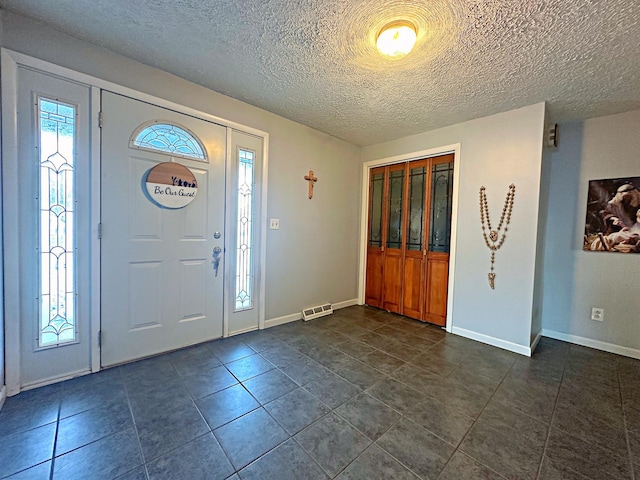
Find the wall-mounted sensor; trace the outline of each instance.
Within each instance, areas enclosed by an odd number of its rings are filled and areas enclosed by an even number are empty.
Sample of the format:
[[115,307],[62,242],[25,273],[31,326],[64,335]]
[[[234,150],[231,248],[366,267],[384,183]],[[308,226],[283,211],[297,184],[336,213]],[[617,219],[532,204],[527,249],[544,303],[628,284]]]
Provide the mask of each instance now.
[[554,126],[549,129],[547,140],[547,146],[550,147],[557,147],[558,143],[558,124],[554,124]]

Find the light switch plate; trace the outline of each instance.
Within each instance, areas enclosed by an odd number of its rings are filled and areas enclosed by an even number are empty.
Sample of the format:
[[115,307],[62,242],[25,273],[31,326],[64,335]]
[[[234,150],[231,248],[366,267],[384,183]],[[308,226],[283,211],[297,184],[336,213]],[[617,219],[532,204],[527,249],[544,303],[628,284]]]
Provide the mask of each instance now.
[[275,230],[279,229],[279,219],[270,218],[270,229]]

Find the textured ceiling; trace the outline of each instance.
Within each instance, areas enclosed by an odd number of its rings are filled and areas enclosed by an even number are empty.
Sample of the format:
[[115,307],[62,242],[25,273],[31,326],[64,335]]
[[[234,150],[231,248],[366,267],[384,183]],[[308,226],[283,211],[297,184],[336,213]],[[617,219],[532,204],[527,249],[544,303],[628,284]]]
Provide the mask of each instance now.
[[[640,108],[640,0],[271,0],[0,0],[0,7],[43,21],[62,31],[358,145],[368,145],[547,100],[554,121],[581,119]],[[413,52],[399,60],[384,59],[375,51],[375,34],[383,25],[395,19],[407,19],[418,25],[418,42]]]

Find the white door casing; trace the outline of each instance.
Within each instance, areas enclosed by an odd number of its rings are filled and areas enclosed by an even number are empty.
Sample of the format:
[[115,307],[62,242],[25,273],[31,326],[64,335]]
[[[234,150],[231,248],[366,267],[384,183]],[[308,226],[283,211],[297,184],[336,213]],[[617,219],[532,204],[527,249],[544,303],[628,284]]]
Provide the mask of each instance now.
[[[224,247],[224,226],[226,127],[109,92],[103,92],[102,103],[103,120],[102,137],[102,289],[101,298],[102,366],[109,366],[221,337],[223,333],[223,305],[224,255],[215,275],[212,254],[215,246]],[[199,139],[207,151],[208,162],[178,157],[131,148],[129,142],[136,128],[153,119],[185,127]],[[193,202],[183,208],[171,209],[158,206],[145,194],[144,180],[148,171],[160,162],[177,162],[189,168],[197,178],[198,192]]]
[[[231,144],[232,132],[244,132],[256,137],[262,142],[258,153],[261,157],[260,176],[255,178],[260,197],[256,204],[256,250],[258,257],[255,274],[258,282],[256,310],[260,328],[265,327],[264,264],[266,259],[267,191],[269,136],[266,132],[135,90],[13,51],[2,48],[0,54],[2,61],[2,190],[4,273],[6,279],[4,283],[5,331],[5,379],[8,396],[14,395],[25,389],[43,385],[100,369],[99,331],[101,324],[101,262],[99,232],[101,213],[100,174],[101,130],[98,126],[98,114],[100,110],[100,90],[107,90],[227,127],[227,158],[232,159]],[[22,368],[24,357],[33,351],[33,332],[25,334],[22,308],[26,301],[33,301],[33,292],[37,285],[37,277],[22,264],[21,255],[27,247],[20,236],[23,219],[20,179],[19,173],[22,169],[24,142],[33,136],[33,121],[29,126],[29,132],[18,128],[18,92],[23,82],[17,71],[41,72],[44,79],[62,82],[89,89],[90,116],[79,110],[78,127],[89,129],[88,139],[90,178],[79,187],[89,194],[89,225],[84,232],[78,232],[79,253],[88,257],[90,274],[84,276],[79,287],[79,301],[89,301],[89,321],[79,327],[80,336],[87,334],[90,341],[78,343],[90,349],[90,367],[86,359],[86,351],[77,355],[66,353],[76,349],[75,344],[59,347],[62,359],[44,359],[44,369],[37,368],[38,380],[31,380]],[[225,309],[225,337],[229,331],[229,311]],[[47,87],[43,86],[41,93],[46,93]],[[226,223],[231,227],[229,218],[227,214]],[[77,200],[83,201],[81,191]],[[39,353],[38,358],[49,356]],[[227,181],[233,184],[233,179],[228,177]],[[32,298],[24,301],[25,295]]]

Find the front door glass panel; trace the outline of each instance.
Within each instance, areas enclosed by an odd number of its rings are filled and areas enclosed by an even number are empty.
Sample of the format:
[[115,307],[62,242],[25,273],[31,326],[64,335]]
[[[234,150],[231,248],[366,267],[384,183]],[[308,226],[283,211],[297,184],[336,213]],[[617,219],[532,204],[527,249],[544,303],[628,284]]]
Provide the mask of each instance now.
[[145,123],[137,128],[131,138],[130,144],[132,148],[137,148],[152,152],[158,152],[170,155],[174,157],[179,157],[193,159],[203,161],[208,161],[205,149],[196,135],[191,132],[186,128],[173,124],[154,120]]

